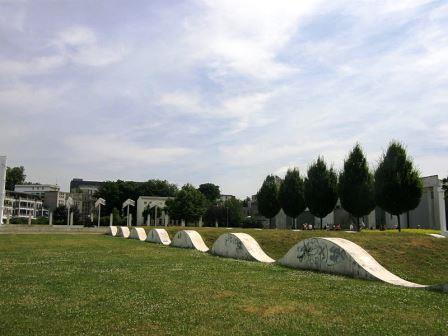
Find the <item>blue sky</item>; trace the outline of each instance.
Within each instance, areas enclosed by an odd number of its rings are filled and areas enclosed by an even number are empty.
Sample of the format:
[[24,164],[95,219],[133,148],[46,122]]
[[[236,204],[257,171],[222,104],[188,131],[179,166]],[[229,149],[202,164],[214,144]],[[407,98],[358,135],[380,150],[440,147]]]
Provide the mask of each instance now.
[[311,162],[321,155],[338,170],[353,144],[360,142],[373,169],[391,139],[403,141],[423,175],[448,175],[448,2],[415,0],[393,1],[264,1],[260,0],[130,1],[42,1],[0,0],[0,153],[8,155],[9,165],[25,165],[30,181],[60,184],[65,191],[71,178],[143,180],[154,178],[167,179],[178,184],[212,182],[219,184],[222,191],[242,197],[255,193],[268,173],[284,174],[288,167],[297,166],[304,173]]

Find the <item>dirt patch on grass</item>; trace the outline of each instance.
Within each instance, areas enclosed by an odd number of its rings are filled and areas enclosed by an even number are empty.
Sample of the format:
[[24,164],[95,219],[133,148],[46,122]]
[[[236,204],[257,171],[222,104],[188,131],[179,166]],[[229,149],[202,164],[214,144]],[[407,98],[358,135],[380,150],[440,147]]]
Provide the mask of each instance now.
[[221,291],[213,295],[213,298],[216,299],[223,299],[235,296],[236,294],[236,293],[232,291],[224,290],[225,291]]
[[282,305],[275,305],[269,306],[265,305],[261,306],[247,305],[242,307],[242,310],[245,312],[257,315],[264,317],[268,317],[276,315],[287,314],[294,312],[298,309],[297,305],[296,305],[289,303],[290,304]]

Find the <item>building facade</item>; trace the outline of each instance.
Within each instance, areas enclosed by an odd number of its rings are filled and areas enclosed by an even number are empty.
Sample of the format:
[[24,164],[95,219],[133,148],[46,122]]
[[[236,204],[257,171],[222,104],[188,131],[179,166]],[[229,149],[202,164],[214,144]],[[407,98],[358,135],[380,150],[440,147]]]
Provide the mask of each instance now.
[[84,193],[88,194],[93,195],[99,190],[99,187],[104,183],[102,182],[96,181],[92,181],[84,180],[80,178],[73,178],[71,182],[70,183],[70,192],[73,193]]
[[14,191],[17,192],[32,195],[37,196],[43,199],[46,192],[55,191],[59,191],[60,189],[61,188],[57,185],[47,184],[23,184],[19,185],[15,185]]
[[148,208],[150,209],[154,209],[154,213],[151,219],[151,225],[164,225],[169,223],[169,217],[166,213],[164,209],[165,209],[166,201],[172,197],[147,196],[140,196],[137,201],[137,218],[136,222],[138,226],[145,225],[146,224],[143,212]]
[[30,218],[35,219],[39,217],[48,217],[48,210],[43,207],[43,202],[39,196],[32,195],[28,194],[11,191],[6,191],[4,203],[4,208],[3,219],[5,220],[8,216],[11,218]]

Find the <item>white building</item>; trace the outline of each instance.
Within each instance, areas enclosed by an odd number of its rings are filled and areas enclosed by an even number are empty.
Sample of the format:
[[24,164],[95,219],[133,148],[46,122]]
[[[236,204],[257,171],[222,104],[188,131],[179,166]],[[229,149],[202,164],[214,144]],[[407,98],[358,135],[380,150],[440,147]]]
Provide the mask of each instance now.
[[151,219],[151,224],[159,225],[163,225],[169,222],[169,216],[165,212],[165,207],[166,201],[171,197],[147,196],[140,196],[137,201],[137,218],[136,225],[140,226],[142,225],[146,225],[143,214],[144,210],[148,208],[154,208],[154,215]]
[[61,188],[57,185],[45,184],[23,184],[19,185],[15,185],[14,191],[26,194],[38,196],[42,198],[43,198],[45,193],[51,191],[59,191],[60,189]]
[[44,217],[48,216],[48,211],[43,206],[43,201],[38,196],[10,191],[6,191],[4,203],[4,210],[3,217],[4,221],[9,215],[11,219],[12,218],[28,218],[30,215],[32,219],[36,219],[38,217]]

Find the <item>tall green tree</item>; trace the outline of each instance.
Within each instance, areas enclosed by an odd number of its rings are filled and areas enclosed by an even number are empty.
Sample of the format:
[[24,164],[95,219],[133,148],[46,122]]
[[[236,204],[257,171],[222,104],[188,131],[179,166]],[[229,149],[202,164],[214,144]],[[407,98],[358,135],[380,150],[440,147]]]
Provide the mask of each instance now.
[[283,181],[280,186],[279,191],[278,197],[280,205],[286,215],[293,218],[295,222],[297,218],[306,208],[305,198],[304,179],[300,175],[300,173],[298,169],[295,168],[291,170],[288,170]]
[[359,144],[356,144],[345,161],[343,170],[340,174],[339,179],[339,197],[343,208],[355,217],[357,218],[357,230],[360,230],[359,221],[360,217],[368,215],[375,207],[374,180],[373,175],[369,170],[366,158]]
[[8,190],[13,191],[15,186],[15,185],[22,184],[25,182],[26,175],[25,174],[25,170],[23,166],[20,166],[16,167],[7,167],[6,174],[6,181],[5,186],[6,190]]
[[398,223],[398,231],[401,231],[401,226],[400,215],[416,208],[420,202],[423,190],[423,185],[421,180],[419,171],[414,166],[401,143],[394,141],[389,146],[386,152],[381,159],[378,167],[375,173],[375,201],[382,209],[397,217]]
[[207,200],[204,195],[190,184],[185,184],[182,188],[176,195],[173,199],[167,200],[166,204],[166,208],[171,218],[178,220],[185,220],[187,224],[189,223],[196,222],[204,215],[207,209]]
[[257,200],[258,212],[265,217],[269,219],[270,223],[270,228],[272,228],[272,218],[276,216],[280,210],[280,204],[278,198],[279,184],[280,186],[281,181],[279,177],[272,175],[268,175],[264,181],[260,189],[257,194]]
[[207,199],[210,203],[214,203],[220,196],[220,190],[219,186],[212,183],[204,183],[199,186],[199,190]]
[[305,181],[305,197],[306,203],[311,213],[312,214],[320,219],[320,227],[322,230],[322,219],[334,210],[338,198],[337,189],[337,176],[333,168],[328,169],[323,158],[319,157],[309,168],[307,173],[307,177]]

